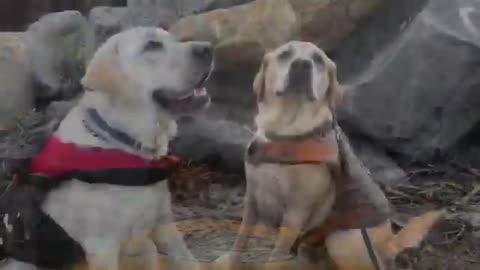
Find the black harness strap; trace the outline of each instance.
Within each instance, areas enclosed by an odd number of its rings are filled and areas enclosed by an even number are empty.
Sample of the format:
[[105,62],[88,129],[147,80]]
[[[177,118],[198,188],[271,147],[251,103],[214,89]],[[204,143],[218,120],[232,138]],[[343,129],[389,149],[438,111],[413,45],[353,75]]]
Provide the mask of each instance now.
[[85,171],[75,171],[64,178],[69,179],[73,178],[90,184],[107,184],[123,186],[146,186],[155,184],[159,182],[167,180],[172,175],[176,168],[165,169],[161,168],[151,168],[145,169],[141,168],[139,169],[111,169],[107,170]]
[[[29,179],[19,179],[0,185],[0,188],[3,192],[0,198],[0,237],[2,240],[0,243],[0,260],[9,258],[35,265],[40,268],[55,269],[62,269],[71,268],[74,264],[85,261],[86,255],[81,244],[74,239],[50,216],[42,210],[41,205],[49,191],[42,187],[29,184]],[[55,181],[47,181],[51,183]]]
[[361,228],[361,233],[370,258],[376,270],[381,270],[378,260],[377,256],[375,254],[371,240],[369,236],[366,228]]

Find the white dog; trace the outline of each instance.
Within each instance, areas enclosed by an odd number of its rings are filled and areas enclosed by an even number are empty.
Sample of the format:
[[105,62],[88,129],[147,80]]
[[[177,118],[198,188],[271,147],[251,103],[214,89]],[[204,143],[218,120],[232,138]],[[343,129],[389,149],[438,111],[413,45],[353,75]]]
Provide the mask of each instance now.
[[[213,50],[210,44],[205,42],[178,42],[168,32],[155,28],[134,28],[113,36],[100,47],[89,64],[82,83],[86,91],[84,95],[62,122],[50,141],[37,159],[33,161],[32,171],[39,179],[43,174],[51,179],[41,181],[54,184],[43,191],[40,210],[47,217],[66,232],[60,238],[70,237],[73,247],[81,246],[81,250],[66,255],[64,264],[77,263],[78,258],[84,257],[90,269],[117,269],[122,245],[126,252],[140,252],[153,242],[159,250],[173,257],[181,257],[187,260],[194,260],[173,222],[169,190],[166,181],[170,164],[175,164],[167,155],[169,140],[176,135],[175,115],[189,113],[208,106],[210,100],[203,86],[213,69]],[[66,247],[36,243],[31,250],[19,250],[9,234],[18,230],[14,228],[16,220],[4,217],[5,237],[0,240],[0,249],[10,259],[2,269],[24,269],[24,262],[39,266],[58,265],[53,257],[46,265],[40,253],[55,248],[59,252]],[[42,236],[42,230],[26,231],[24,239],[55,239],[57,235]],[[87,160],[73,153],[62,153],[66,149],[77,149],[80,154],[92,158]],[[9,191],[14,194],[30,183]],[[146,170],[138,164],[146,164]],[[150,164],[161,164],[157,168]],[[151,267],[155,267],[155,257]],[[57,181],[50,178],[63,178]],[[116,156],[109,160],[109,155]]]

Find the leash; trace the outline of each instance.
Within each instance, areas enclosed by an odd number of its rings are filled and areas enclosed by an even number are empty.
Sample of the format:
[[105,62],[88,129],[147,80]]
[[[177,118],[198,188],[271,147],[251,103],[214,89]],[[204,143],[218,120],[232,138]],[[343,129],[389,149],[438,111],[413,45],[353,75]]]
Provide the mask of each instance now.
[[375,254],[371,240],[368,234],[367,229],[363,227],[362,229],[361,227],[361,233],[366,247],[370,258],[376,270],[381,270],[381,268],[379,264],[377,256]]
[[11,188],[12,188],[17,184],[20,182],[20,177],[19,173],[14,173],[11,180],[8,184],[4,191],[0,194],[0,200],[4,198],[7,195]]
[[0,196],[0,200],[5,197],[5,196],[8,192],[14,185],[16,181],[17,180],[11,180],[4,191]]

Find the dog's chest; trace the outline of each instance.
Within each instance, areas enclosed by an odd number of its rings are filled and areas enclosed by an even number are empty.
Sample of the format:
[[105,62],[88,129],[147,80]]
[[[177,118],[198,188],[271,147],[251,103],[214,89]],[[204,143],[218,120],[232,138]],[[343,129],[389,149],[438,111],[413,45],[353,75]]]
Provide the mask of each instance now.
[[247,196],[254,196],[256,207],[259,213],[259,217],[266,222],[276,224],[280,222],[283,215],[288,208],[302,207],[304,205],[315,206],[315,202],[322,203],[322,199],[318,196],[324,191],[332,188],[332,183],[330,174],[325,165],[293,165],[261,164],[255,166],[247,163],[245,167],[247,179]]
[[[137,187],[129,187],[99,184],[89,184],[74,180],[70,180],[50,192],[42,206],[43,210],[47,213],[70,234],[73,238],[84,246],[95,246],[98,239],[108,239],[112,241],[121,241],[136,233],[141,233],[150,229],[159,221],[167,217],[170,210],[170,198],[166,181],[149,186]],[[111,243],[102,243],[106,245]]]

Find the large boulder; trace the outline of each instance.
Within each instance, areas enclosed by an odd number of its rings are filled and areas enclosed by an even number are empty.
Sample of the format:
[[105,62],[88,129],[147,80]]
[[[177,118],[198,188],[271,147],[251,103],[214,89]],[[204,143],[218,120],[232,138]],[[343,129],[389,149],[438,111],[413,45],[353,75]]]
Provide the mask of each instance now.
[[355,29],[360,20],[368,16],[385,2],[381,0],[365,0],[361,1],[353,0],[342,1],[320,0],[316,1],[308,0],[258,0],[251,3],[233,7],[229,9],[219,9],[206,13],[187,17],[179,20],[169,30],[180,39],[191,40],[206,40],[215,44],[217,51],[217,56],[219,68],[236,66],[252,63],[256,64],[267,49],[276,47],[292,39],[299,39],[313,42],[326,50],[334,48]]
[[77,11],[63,11],[65,12],[52,13],[44,16],[30,26],[25,34],[27,53],[33,72],[34,77],[37,84],[36,95],[38,99],[67,98],[74,96],[81,90],[80,80],[84,72],[87,53],[87,20]]
[[77,10],[86,15],[90,9],[96,6],[121,6],[125,5],[126,0],[18,0],[16,1],[0,1],[0,31],[25,31],[29,24],[37,20],[42,16],[50,12],[66,10]]
[[166,28],[176,20],[178,19],[178,14],[175,1],[169,0],[128,0],[127,3],[129,11],[128,22],[130,25],[137,26],[158,26],[164,28]]
[[11,179],[13,173],[18,172],[18,170],[28,168],[29,160],[38,154],[43,146],[47,143],[49,137],[58,126],[60,122],[66,115],[75,103],[75,101],[61,101],[57,102],[53,102],[44,110],[31,110],[23,116],[9,132],[0,133],[0,181],[7,179]]
[[220,9],[229,8],[233,6],[239,5],[254,1],[255,0],[176,0],[175,2],[177,13],[179,17],[185,17],[190,15],[197,14],[216,9]]
[[179,127],[179,136],[171,144],[171,150],[186,161],[196,162],[209,165],[227,172],[238,173],[243,173],[243,162],[245,147],[253,135],[247,128],[237,123],[225,120],[216,120],[203,117],[196,117],[195,119],[189,118],[185,118],[178,121]]
[[338,75],[341,82],[344,87],[350,84],[353,84],[370,68],[377,70],[381,66],[379,61],[373,61],[387,53],[398,44],[398,40],[402,37],[402,33],[406,31],[417,16],[425,7],[429,1],[427,0],[414,0],[410,1],[390,1],[390,3],[381,7],[374,13],[359,24],[358,29],[350,35],[332,51],[328,53],[333,57],[337,65]]
[[209,11],[214,9],[227,8],[237,5],[244,4],[254,0],[128,0],[129,15],[128,20],[130,25],[141,26],[159,26],[163,28],[169,28],[174,22],[180,18]]
[[118,7],[100,6],[92,9],[89,14],[88,19],[90,25],[89,38],[88,40],[89,44],[89,52],[92,53],[103,43],[110,37],[115,34],[120,32],[125,29],[128,21],[129,11],[128,7]]
[[0,131],[6,131],[15,126],[18,121],[31,110],[33,106],[34,96],[31,77],[31,73],[28,62],[25,49],[24,35],[20,33],[0,33],[0,98]]
[[[478,66],[480,59],[480,3],[475,0],[436,0],[431,2],[412,24],[407,33],[390,46],[379,52],[371,62],[365,62],[365,72],[359,76],[346,76],[353,81],[348,85],[340,112],[340,121],[350,131],[368,138],[381,145],[391,153],[410,161],[429,161],[449,152],[457,143],[478,125],[480,118],[480,70]],[[353,53],[350,59],[355,62]]]
[[353,136],[351,138],[352,146],[356,154],[361,161],[370,171],[372,179],[383,187],[390,187],[400,183],[404,183],[408,178],[406,173],[385,151],[385,150],[371,142],[366,141]]

